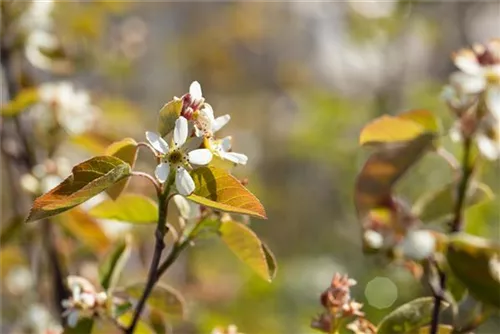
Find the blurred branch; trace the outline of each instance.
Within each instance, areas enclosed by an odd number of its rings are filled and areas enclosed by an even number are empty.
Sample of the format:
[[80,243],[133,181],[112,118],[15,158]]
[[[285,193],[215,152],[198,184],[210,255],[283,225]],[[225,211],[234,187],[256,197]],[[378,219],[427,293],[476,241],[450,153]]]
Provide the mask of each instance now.
[[[450,232],[453,233],[460,232],[463,228],[463,214],[468,187],[473,171],[473,166],[471,166],[470,160],[472,145],[472,140],[471,136],[464,136],[463,147],[463,155],[461,165],[461,174],[457,188],[457,200],[454,209],[454,217],[451,223],[451,228]],[[434,302],[430,333],[431,334],[437,334],[438,332],[440,308],[443,300],[444,291],[446,290],[446,275],[438,266],[436,262],[435,265],[439,275],[440,293],[434,293]]]
[[155,247],[152,260],[150,266],[146,286],[140,299],[139,300],[131,323],[124,333],[133,334],[141,314],[148,298],[152,291],[154,286],[158,279],[158,267],[160,263],[162,253],[165,247],[164,237],[169,230],[169,228],[166,223],[167,213],[168,215],[169,194],[171,185],[173,182],[173,178],[169,177],[166,188],[164,192],[159,191],[158,201],[159,207],[158,220],[155,235]]
[[[62,300],[66,298],[69,294],[64,283],[62,267],[58,260],[58,253],[53,238],[52,225],[49,220],[41,221],[42,240],[47,250],[47,255],[49,263],[53,276],[53,283],[54,303],[59,313],[60,318],[63,323],[62,313]],[[0,49],[0,58],[6,84],[5,92],[8,100],[12,100],[19,92],[19,86],[15,72],[13,60],[14,50],[6,43],[7,39],[3,37]],[[17,136],[24,147],[24,154],[23,158],[18,160],[23,162],[25,169],[30,172],[37,163],[34,151],[30,145],[29,138],[21,119],[19,115],[13,118],[17,132]],[[12,181],[14,189],[21,195],[23,190],[18,182]],[[6,153],[5,149],[2,145],[2,153]],[[16,210],[23,211],[19,206]],[[19,212],[20,215],[24,215],[24,212]],[[2,137],[5,135],[2,130]],[[20,198],[15,201],[21,201]]]

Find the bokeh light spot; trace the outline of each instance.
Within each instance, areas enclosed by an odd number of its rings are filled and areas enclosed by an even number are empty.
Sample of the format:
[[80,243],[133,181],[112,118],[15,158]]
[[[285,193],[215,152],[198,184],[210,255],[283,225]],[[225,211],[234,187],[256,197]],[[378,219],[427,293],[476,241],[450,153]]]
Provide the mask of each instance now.
[[366,284],[365,291],[365,296],[368,303],[372,306],[379,309],[383,309],[388,308],[393,305],[396,300],[398,296],[398,289],[393,281],[386,277],[376,277]]

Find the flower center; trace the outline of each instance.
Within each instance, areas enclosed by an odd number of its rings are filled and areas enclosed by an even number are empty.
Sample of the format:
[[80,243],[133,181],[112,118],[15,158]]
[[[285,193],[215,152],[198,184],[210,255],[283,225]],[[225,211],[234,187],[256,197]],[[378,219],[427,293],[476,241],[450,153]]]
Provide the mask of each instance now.
[[181,163],[184,158],[183,154],[180,151],[176,150],[170,153],[168,157],[168,162],[173,165],[175,165]]

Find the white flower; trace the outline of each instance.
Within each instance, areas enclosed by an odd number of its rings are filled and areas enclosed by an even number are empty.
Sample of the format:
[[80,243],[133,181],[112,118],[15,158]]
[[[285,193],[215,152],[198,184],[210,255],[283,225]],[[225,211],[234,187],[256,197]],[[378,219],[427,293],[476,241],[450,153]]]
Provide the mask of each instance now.
[[98,110],[95,106],[91,104],[90,97],[87,92],[81,90],[77,91],[70,82],[61,82],[59,83],[47,83],[40,86],[38,91],[39,93],[40,101],[43,105],[43,110],[40,112],[46,115],[45,108],[52,108],[55,112],[56,117],[58,124],[71,134],[80,134],[92,128],[97,118]]
[[452,81],[460,87],[464,93],[474,94],[483,91],[489,84],[500,85],[500,39],[494,39],[484,45],[476,45],[471,49],[464,49],[459,51],[453,55],[454,64],[463,72],[455,73],[452,77]]
[[200,165],[206,165],[212,160],[212,153],[207,149],[196,149],[188,152],[188,149],[185,144],[188,136],[188,124],[186,118],[180,116],[176,121],[171,146],[159,135],[153,132],[146,132],[146,138],[152,146],[160,155],[162,160],[156,168],[155,173],[156,178],[162,183],[166,182],[172,170],[175,174],[175,184],[178,192],[182,195],[186,196],[192,193],[195,189],[195,184],[187,169],[191,169],[191,164]]
[[71,297],[60,302],[65,310],[62,315],[67,318],[68,325],[73,328],[77,323],[79,318],[91,316],[98,308],[105,305],[107,301],[107,296],[105,292],[101,292],[97,293],[94,286],[85,278],[77,276],[68,276],[67,283],[71,293]]
[[434,236],[431,232],[423,230],[419,230],[415,231],[409,231],[406,236],[401,246],[403,254],[407,257],[411,259],[418,260],[422,260],[430,256],[434,251],[436,247],[436,240]]
[[227,160],[236,164],[244,165],[248,162],[248,157],[241,153],[231,152],[231,137],[229,136],[219,140],[213,138],[209,138],[207,142],[208,148],[217,156],[225,160]]
[[476,138],[477,145],[479,149],[483,156],[490,160],[496,160],[500,158],[500,118],[493,115],[487,115],[480,121],[478,132]]

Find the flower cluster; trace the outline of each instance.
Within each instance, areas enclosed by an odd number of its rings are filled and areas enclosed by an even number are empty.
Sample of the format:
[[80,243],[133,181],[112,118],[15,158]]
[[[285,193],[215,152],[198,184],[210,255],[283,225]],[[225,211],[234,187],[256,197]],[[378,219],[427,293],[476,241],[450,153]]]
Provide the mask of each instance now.
[[89,94],[83,90],[78,90],[69,82],[46,83],[38,87],[39,103],[34,106],[34,115],[41,133],[46,133],[53,129],[61,128],[71,135],[77,135],[89,130],[94,126],[99,114],[99,110],[96,106],[92,104]]
[[200,84],[196,81],[191,84],[189,92],[180,98],[174,97],[174,101],[183,101],[180,114],[176,121],[169,145],[161,135],[154,132],[146,131],[146,138],[154,149],[160,161],[155,170],[155,176],[161,183],[165,183],[170,177],[175,178],[175,185],[179,194],[186,196],[192,193],[195,189],[195,185],[189,171],[196,167],[209,164],[214,158],[228,161],[235,164],[246,164],[248,159],[244,154],[231,152],[231,136],[219,139],[214,134],[229,122],[230,116],[226,115],[215,118],[212,107],[203,98]]
[[71,292],[70,298],[63,300],[62,305],[65,309],[63,316],[67,317],[67,322],[70,327],[74,327],[77,323],[80,317],[90,317],[94,314],[98,313],[105,308],[108,298],[106,292],[97,292],[94,286],[89,281],[82,277],[76,276],[69,276],[67,279],[67,284]]
[[[363,318],[365,314],[361,311],[362,305],[351,298],[350,288],[356,284],[356,281],[350,278],[346,275],[341,275],[337,273],[334,276],[329,287],[321,294],[320,301],[325,311],[313,320],[311,326],[320,331],[327,333],[335,332],[340,326],[343,320],[348,319],[355,316],[357,320],[350,326],[354,328],[354,325],[362,319],[361,324],[368,328],[373,328],[373,325]],[[371,333],[369,330],[362,333]]]
[[450,78],[450,85],[445,89],[444,96],[450,108],[459,119],[451,133],[452,139],[456,141],[465,138],[471,138],[473,134],[479,149],[484,156],[492,161],[500,158],[500,39],[494,39],[483,45],[475,45],[470,49],[464,49],[457,52],[453,55],[454,62],[460,71],[453,73]]

